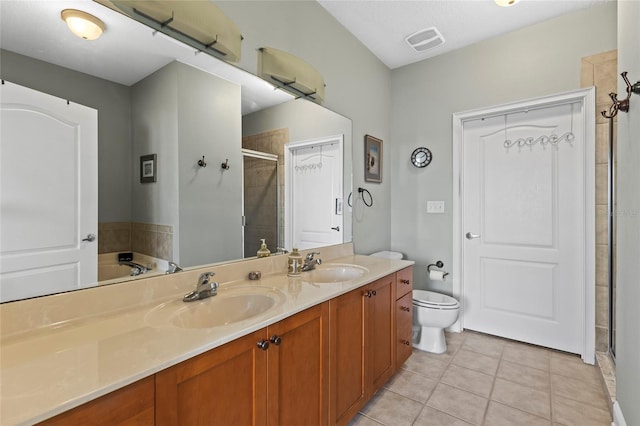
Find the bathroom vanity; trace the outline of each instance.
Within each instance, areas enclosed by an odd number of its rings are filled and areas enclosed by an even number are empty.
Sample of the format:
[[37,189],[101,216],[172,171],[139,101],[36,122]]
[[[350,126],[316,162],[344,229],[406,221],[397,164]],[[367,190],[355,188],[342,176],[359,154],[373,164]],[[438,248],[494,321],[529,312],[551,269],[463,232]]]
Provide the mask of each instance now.
[[[116,285],[0,305],[2,322],[2,424],[87,424],[90,419],[100,419],[99,424],[206,424],[213,418],[217,424],[346,424],[403,363],[411,352],[411,302],[412,262],[353,255],[351,243],[322,249],[323,265],[299,278],[286,277],[286,255],[238,262]],[[267,294],[277,302],[263,312],[225,325],[212,324],[206,306],[217,299],[229,302],[238,295]],[[199,273],[214,270],[221,289],[217,297],[184,304],[180,298],[194,286]],[[245,278],[251,270],[261,270],[263,279],[249,282]],[[207,320],[192,318],[205,311]],[[103,313],[94,315],[100,305]],[[124,286],[116,293],[115,286]]]

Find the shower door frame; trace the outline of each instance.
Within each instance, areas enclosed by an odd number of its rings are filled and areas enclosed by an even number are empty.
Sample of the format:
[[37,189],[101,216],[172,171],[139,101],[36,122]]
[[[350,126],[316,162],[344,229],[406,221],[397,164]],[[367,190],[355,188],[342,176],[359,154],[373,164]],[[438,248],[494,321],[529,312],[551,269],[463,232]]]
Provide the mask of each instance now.
[[[464,312],[463,259],[464,230],[463,225],[464,210],[463,201],[464,192],[462,175],[463,169],[463,129],[464,122],[498,115],[502,115],[530,109],[543,108],[572,103],[580,103],[585,145],[583,162],[584,170],[584,221],[583,225],[585,240],[583,247],[584,275],[584,287],[578,298],[583,313],[582,328],[582,358],[586,363],[593,364],[595,360],[595,189],[595,87],[561,93],[453,114],[452,120],[453,128],[453,247],[452,278],[453,296],[461,302],[461,312]],[[459,319],[450,329],[457,332],[464,330],[464,316],[460,315]]]

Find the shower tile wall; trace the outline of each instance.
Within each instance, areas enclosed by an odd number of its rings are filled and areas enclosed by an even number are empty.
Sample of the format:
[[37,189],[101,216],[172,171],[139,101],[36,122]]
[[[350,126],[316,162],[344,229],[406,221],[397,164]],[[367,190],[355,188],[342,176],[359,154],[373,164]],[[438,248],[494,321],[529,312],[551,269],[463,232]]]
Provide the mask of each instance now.
[[[600,112],[609,108],[611,100],[607,94],[617,91],[617,50],[607,52],[582,58],[581,67],[581,87],[596,86],[596,151],[595,155],[596,167],[596,194],[596,296],[596,351],[608,352],[608,329],[609,325],[608,314],[609,307],[608,290],[608,154],[609,132],[609,120],[603,117]],[[616,131],[617,118],[614,118],[614,144],[617,138]]]
[[172,226],[166,225],[124,222],[110,222],[108,223],[99,223],[98,236],[99,245],[98,250],[99,254],[119,252],[131,251],[162,259],[169,260],[173,260],[173,230]]
[[[289,141],[289,128],[281,128],[258,134],[243,137],[242,142],[242,148],[278,155],[278,190],[281,195],[278,201],[278,211],[281,212],[278,219],[278,244],[283,245],[284,243],[284,148]],[[256,250],[252,250],[252,247],[245,246],[245,256],[252,256]],[[276,242],[267,241],[269,248],[272,252],[276,249]],[[257,176],[258,170],[253,171],[245,170],[250,177],[255,173]],[[257,235],[254,237],[256,245],[258,243],[257,239],[265,237]],[[247,177],[245,173],[245,185],[247,185]],[[250,206],[245,206],[245,210],[249,210]],[[245,235],[248,239],[252,237]],[[261,178],[257,178],[259,183]],[[274,219],[271,223],[275,223]]]

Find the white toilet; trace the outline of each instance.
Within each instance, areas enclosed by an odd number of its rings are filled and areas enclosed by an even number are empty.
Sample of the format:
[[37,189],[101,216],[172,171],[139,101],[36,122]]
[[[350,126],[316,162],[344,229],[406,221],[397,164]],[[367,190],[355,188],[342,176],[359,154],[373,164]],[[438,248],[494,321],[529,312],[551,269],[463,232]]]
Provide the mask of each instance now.
[[444,333],[444,329],[453,325],[456,321],[459,315],[460,305],[457,300],[450,296],[430,291],[420,290],[413,289],[413,309],[414,327],[413,346],[420,350],[435,353],[442,353],[446,352],[447,347]]

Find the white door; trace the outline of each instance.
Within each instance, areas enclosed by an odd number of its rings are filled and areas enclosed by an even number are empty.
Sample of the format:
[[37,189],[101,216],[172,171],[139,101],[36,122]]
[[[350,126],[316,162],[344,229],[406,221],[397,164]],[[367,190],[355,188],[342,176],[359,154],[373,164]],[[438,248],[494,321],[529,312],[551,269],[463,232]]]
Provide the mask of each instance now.
[[289,155],[287,161],[288,168],[287,179],[288,188],[284,190],[288,197],[286,203],[291,213],[290,218],[286,223],[290,231],[285,237],[286,241],[292,244],[287,246],[303,249],[339,244],[343,242],[342,187],[343,171],[342,158],[342,136],[298,144],[294,143],[287,145]]
[[80,288],[97,283],[97,110],[7,82],[1,85],[0,127],[0,195],[1,199],[0,222],[0,302],[8,301]]
[[[575,353],[583,353],[585,267],[584,258],[585,236],[585,141],[580,103],[566,103],[541,108],[468,121],[464,122],[462,148],[463,217],[462,224],[464,327],[474,330]],[[560,137],[556,144],[540,137],[552,135]]]

